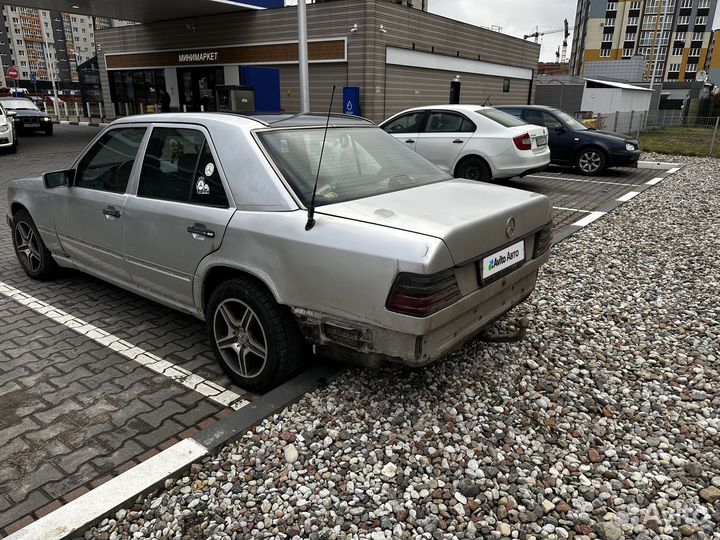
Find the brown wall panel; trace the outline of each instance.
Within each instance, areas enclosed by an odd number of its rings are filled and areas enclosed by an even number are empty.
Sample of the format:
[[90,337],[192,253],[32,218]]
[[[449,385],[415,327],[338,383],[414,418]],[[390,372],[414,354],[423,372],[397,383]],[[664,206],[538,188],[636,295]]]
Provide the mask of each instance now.
[[[164,51],[116,54],[106,56],[107,69],[122,69],[166,67],[198,65],[257,64],[281,63],[298,61],[298,43],[286,43],[276,44],[213,48],[209,46],[197,49],[185,49]],[[308,43],[308,56],[310,61],[345,60],[345,42],[341,40],[313,42]]]
[[[383,116],[387,118],[404,109],[411,107],[438,104],[447,104],[449,100],[450,84],[454,74],[449,72],[442,72],[433,70],[400,66],[387,66],[387,90],[385,96],[385,109]],[[489,97],[488,104],[497,105],[526,104],[530,81],[510,78],[510,92],[503,94],[503,78],[473,74],[462,74],[461,103],[482,105]]]

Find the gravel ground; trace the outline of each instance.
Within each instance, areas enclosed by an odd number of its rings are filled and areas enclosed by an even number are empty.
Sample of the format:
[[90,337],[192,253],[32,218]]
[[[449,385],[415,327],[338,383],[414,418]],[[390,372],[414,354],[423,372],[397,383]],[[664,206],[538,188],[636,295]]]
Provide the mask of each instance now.
[[[355,369],[255,428],[216,457],[193,466],[189,477],[165,482],[167,487],[87,532],[86,538],[181,538],[424,539],[485,538],[632,539],[720,538],[720,373],[717,365],[720,346],[720,230],[719,161],[691,157],[682,171],[556,247],[530,302],[515,311],[532,321],[527,339],[518,344],[486,344],[475,340],[447,360],[418,371],[390,368],[378,371]],[[646,156],[667,161],[669,156]]]

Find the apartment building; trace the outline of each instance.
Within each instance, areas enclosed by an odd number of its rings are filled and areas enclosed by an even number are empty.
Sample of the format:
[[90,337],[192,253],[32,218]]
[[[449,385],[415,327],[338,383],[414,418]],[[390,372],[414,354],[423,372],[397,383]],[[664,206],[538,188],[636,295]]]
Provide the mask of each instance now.
[[52,78],[63,88],[75,87],[79,80],[77,68],[81,64],[95,56],[95,30],[133,24],[126,21],[117,21],[102,17],[96,18],[76,14],[42,10],[11,5],[0,5],[0,62],[2,66],[0,78],[0,86],[13,86],[7,75],[8,67],[15,67],[19,73],[18,86],[30,89],[47,89]]
[[629,59],[636,55],[642,56],[646,62],[645,81],[679,81],[694,80],[697,74],[706,64],[712,39],[712,24],[718,0],[578,0],[575,31],[571,57],[571,74],[579,76],[584,76],[587,62],[608,61]]
[[714,30],[704,70],[708,73],[709,81],[716,85],[720,85],[720,30]]

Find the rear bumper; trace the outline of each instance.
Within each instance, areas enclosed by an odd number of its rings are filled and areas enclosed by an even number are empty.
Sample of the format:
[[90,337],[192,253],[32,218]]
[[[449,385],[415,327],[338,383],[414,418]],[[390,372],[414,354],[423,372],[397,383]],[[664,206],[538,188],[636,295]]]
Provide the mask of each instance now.
[[550,251],[544,254],[504,277],[467,295],[458,303],[445,309],[455,311],[449,321],[421,335],[410,334],[347,320],[340,320],[335,317],[297,308],[293,311],[306,337],[315,345],[317,354],[334,360],[375,367],[387,363],[397,363],[414,367],[426,365],[446,356],[476,335],[495,320],[526,299],[534,291],[539,267],[548,260]]
[[548,164],[538,167],[537,168],[528,170],[518,175],[519,177],[523,177],[529,175],[546,171],[549,166],[549,162]]
[[543,152],[535,153],[531,151],[516,151],[507,156],[503,155],[503,159],[495,159],[494,164],[493,177],[498,179],[503,178],[509,178],[517,176],[522,176],[543,170],[550,164],[550,150]]

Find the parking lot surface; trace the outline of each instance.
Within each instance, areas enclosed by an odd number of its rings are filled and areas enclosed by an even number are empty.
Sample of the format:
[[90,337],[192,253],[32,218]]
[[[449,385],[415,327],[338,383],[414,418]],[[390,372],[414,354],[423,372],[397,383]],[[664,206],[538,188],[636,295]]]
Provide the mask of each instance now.
[[[231,384],[216,363],[207,342],[203,323],[82,274],[70,272],[56,282],[40,283],[30,280],[18,265],[13,251],[10,232],[4,222],[0,230],[0,324],[3,329],[0,350],[0,403],[0,530],[33,513],[38,517],[81,494],[185,436],[191,435],[254,397]],[[67,167],[99,130],[89,127],[57,126],[54,137],[24,136],[17,155],[0,155],[0,210],[4,216],[7,208],[6,189],[9,180]],[[227,389],[232,399],[216,398]]]
[[607,170],[602,176],[590,177],[577,174],[574,170],[555,167],[550,167],[547,171],[522,178],[514,178],[508,185],[537,192],[551,197],[555,212],[554,222],[556,231],[584,219],[608,201],[618,199],[643,187],[661,172],[655,169],[617,168]]
[[[15,260],[9,230],[3,226],[0,230],[0,324],[3,328],[0,356],[2,414],[0,418],[0,527],[6,534],[43,515],[179,440],[192,434],[256,398],[233,386],[217,366],[206,340],[203,323],[82,274],[70,272],[55,282],[35,283],[24,274]],[[552,197],[558,231],[597,216],[597,209],[635,192],[658,175],[656,170],[617,169],[597,178],[582,177],[562,169],[551,169],[544,173],[506,182],[509,186],[536,191]],[[93,127],[56,126],[55,137],[22,137],[18,155],[0,155],[0,211],[5,215],[7,181],[67,167],[98,131]]]

